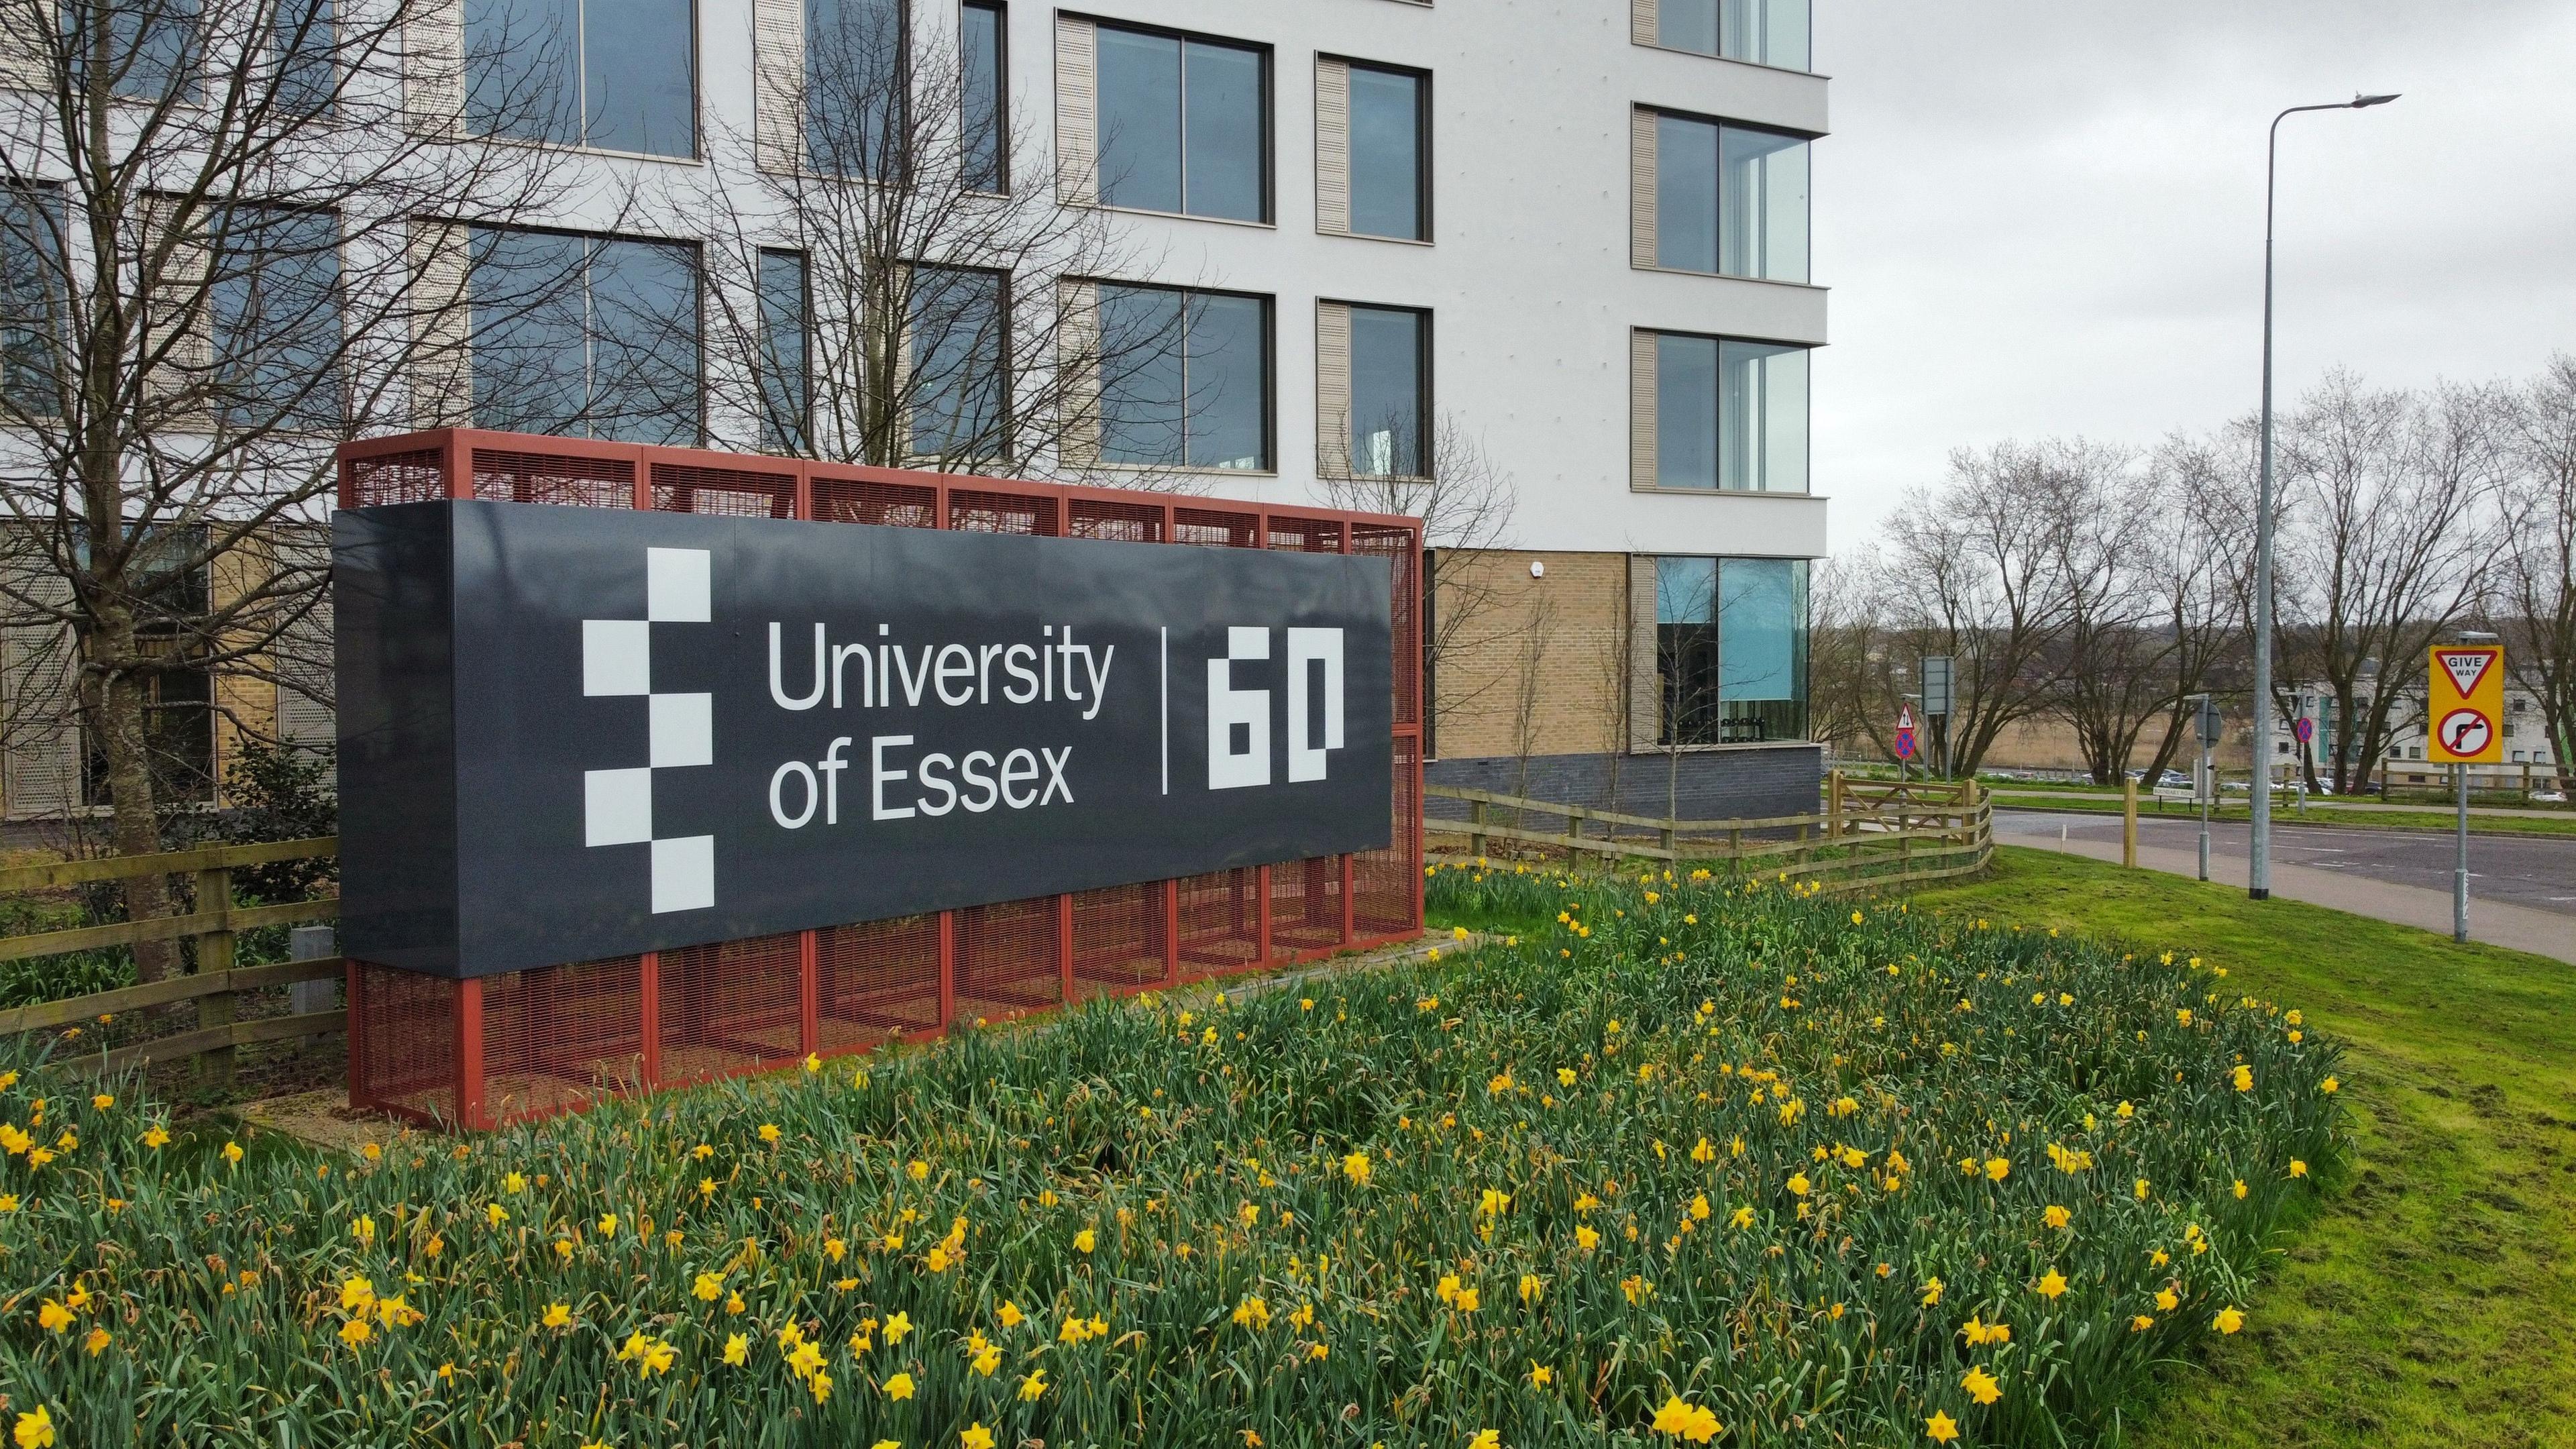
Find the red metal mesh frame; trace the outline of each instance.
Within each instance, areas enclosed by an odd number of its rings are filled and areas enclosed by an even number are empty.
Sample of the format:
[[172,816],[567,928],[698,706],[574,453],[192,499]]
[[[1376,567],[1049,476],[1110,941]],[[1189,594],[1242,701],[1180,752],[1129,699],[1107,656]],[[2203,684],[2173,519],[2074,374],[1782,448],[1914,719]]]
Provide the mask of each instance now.
[[1420,932],[1419,522],[1385,515],[1180,503],[1166,496],[455,429],[342,446],[340,506],[387,504],[447,496],[1190,545],[1379,554],[1394,565],[1394,843],[1382,850],[877,921],[458,982],[351,963],[351,1104],[469,1128],[579,1108],[610,1094],[783,1065],[806,1053],[869,1050],[895,1037],[934,1035],[956,1020],[1004,1020],[1102,991],[1124,993],[1412,937]]
[[805,1055],[802,995],[802,931],[695,946],[658,953],[658,1056],[656,1086],[704,1080],[790,1063]]
[[955,942],[953,1021],[997,1021],[1059,1006],[1064,1001],[1062,965],[1060,961],[1057,898],[1048,897],[959,909],[953,913]]
[[899,1036],[936,1034],[942,1027],[940,920],[934,913],[815,930],[817,1050],[827,1055],[875,1048]]
[[641,1020],[641,958],[630,956],[495,975],[481,981],[484,1109],[497,1121],[509,1121],[580,1109],[605,1096],[648,1084]]

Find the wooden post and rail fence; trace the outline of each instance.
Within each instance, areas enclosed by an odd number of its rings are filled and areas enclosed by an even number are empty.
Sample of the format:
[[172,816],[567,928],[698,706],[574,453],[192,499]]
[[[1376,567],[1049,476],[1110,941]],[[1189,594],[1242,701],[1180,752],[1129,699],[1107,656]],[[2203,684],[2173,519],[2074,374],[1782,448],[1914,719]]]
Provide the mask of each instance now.
[[1631,861],[1682,863],[1819,883],[1825,891],[1885,888],[1967,874],[1983,868],[1992,854],[1991,801],[1975,782],[1859,780],[1833,770],[1826,778],[1822,809],[1813,814],[1706,820],[1639,816],[1588,806],[1438,784],[1425,785],[1426,797],[1464,803],[1466,818],[1425,816],[1425,833],[1465,850],[1426,848],[1426,860],[1490,859],[1499,853],[1606,869]]

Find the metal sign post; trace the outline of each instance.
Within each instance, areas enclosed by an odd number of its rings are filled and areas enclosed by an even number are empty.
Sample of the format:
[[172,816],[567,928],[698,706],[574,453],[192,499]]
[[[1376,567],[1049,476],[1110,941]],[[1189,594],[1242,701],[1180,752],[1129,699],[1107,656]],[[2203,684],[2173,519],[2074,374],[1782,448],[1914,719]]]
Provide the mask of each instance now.
[[2468,766],[2475,763],[2497,763],[2503,759],[2503,653],[2495,634],[2459,630],[2459,645],[2433,647],[2430,652],[2426,718],[2431,722],[2425,759],[2450,764],[2457,770],[2453,941],[2464,944],[2468,941]]
[[2313,742],[2315,730],[2315,722],[2308,708],[2308,696],[2301,696],[2301,713],[2293,723],[2293,734],[2299,748],[2294,770],[2296,786],[2296,810],[2303,815],[2306,798],[2305,777],[2313,767]]
[[1900,785],[1907,779],[1907,764],[1917,754],[1917,721],[1911,702],[1901,702],[1899,715],[1895,728],[1893,751],[1898,760]]
[[1952,656],[1923,656],[1920,661],[1923,709],[1926,716],[1940,721],[1939,733],[1942,750],[1942,772],[1944,780],[1951,776],[1954,753],[1950,726],[1954,711],[1954,660]]
[[[2220,718],[2213,698],[2206,693],[2194,696],[2198,702],[2196,730],[2200,747],[2199,785],[2196,792],[2200,797],[2200,824],[2198,846],[2198,879],[2204,882],[2208,881],[2211,846],[2210,830],[2212,799],[2217,792],[2212,752],[2222,737]],[[2258,776],[2257,788],[2267,788],[2269,783]]]

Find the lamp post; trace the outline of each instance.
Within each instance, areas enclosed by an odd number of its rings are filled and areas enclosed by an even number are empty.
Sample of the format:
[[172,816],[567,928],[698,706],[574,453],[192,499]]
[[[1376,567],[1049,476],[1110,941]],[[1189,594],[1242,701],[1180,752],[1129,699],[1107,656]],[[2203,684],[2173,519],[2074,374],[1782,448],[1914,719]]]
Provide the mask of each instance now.
[[2300,112],[2371,107],[2397,100],[2397,94],[2357,95],[2349,102],[2289,107],[2275,116],[2267,137],[2266,209],[2260,435],[2255,596],[2253,706],[2251,749],[2254,768],[2250,791],[2249,898],[2260,901],[2269,897],[2270,785],[2272,756],[2273,514],[2273,224],[2278,126],[2287,116]]

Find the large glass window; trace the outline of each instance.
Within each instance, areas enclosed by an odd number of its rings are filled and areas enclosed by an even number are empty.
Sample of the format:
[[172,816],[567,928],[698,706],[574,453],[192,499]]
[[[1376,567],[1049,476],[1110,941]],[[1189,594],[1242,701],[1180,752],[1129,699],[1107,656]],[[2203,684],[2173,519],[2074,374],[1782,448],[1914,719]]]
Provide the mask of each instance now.
[[1656,487],[1779,492],[1807,492],[1808,419],[1807,348],[1676,334],[1656,335]]
[[1267,50],[1222,42],[1103,26],[1097,30],[1099,196],[1108,205],[1247,221],[1269,221]]
[[0,187],[0,402],[21,416],[52,417],[59,412],[59,339],[64,320],[65,278],[62,265],[65,212],[60,194],[47,189]]
[[913,271],[907,344],[910,350],[910,451],[917,456],[943,458],[998,458],[1005,452],[1008,393],[1006,367],[1007,277],[1001,272],[924,266]]
[[339,355],[342,348],[338,216],[329,212],[245,205],[218,214],[214,225],[207,301],[212,334],[214,407],[246,427],[279,425],[307,431],[334,432],[344,420]]
[[[84,85],[94,56],[102,69],[104,82],[112,94],[139,99],[159,99],[175,95],[191,84],[203,58],[204,28],[201,0],[157,0],[153,3],[105,3],[91,0],[46,7],[55,11],[74,83]],[[26,20],[12,16],[11,27],[27,24]]]
[[697,261],[693,247],[680,244],[514,231],[476,231],[470,287],[474,408],[477,425],[521,431],[560,433],[665,445],[693,445],[700,436],[701,399]]
[[276,97],[280,110],[303,117],[317,114],[329,106],[338,82],[336,63],[336,0],[280,0],[271,21],[268,49],[272,63],[277,66]]
[[996,193],[1008,192],[1008,86],[1006,10],[999,0],[968,0],[961,8],[960,44],[961,48],[960,124],[967,182],[975,189]]
[[1265,297],[1153,287],[1100,286],[1101,457],[1112,464],[1238,470],[1271,469],[1270,300]]
[[805,121],[809,164],[824,174],[892,180],[904,173],[910,124],[908,10],[905,0],[805,0]]
[[467,70],[466,116],[470,130],[484,134],[657,155],[688,156],[696,154],[693,0],[463,0]]
[[1810,0],[1659,0],[1657,15],[1657,43],[1664,47],[1802,71],[1810,68]]
[[1805,739],[1807,670],[1807,564],[1806,560],[1666,557],[1655,560],[1657,609],[1656,668],[1661,743],[1691,745],[1748,743]]
[[1349,68],[1349,227],[1354,233],[1419,241],[1427,237],[1427,77],[1418,73],[1353,65]]
[[1656,115],[1656,257],[1659,267],[1801,282],[1808,280],[1808,142],[1806,138],[1669,114]]
[[759,393],[761,447],[768,451],[801,454],[809,451],[811,378],[807,258],[800,252],[763,250],[758,257],[758,323],[761,342]]
[[1367,475],[1417,477],[1426,473],[1423,457],[1428,397],[1428,314],[1414,310],[1355,306],[1349,309],[1351,330],[1350,457],[1354,472]]

